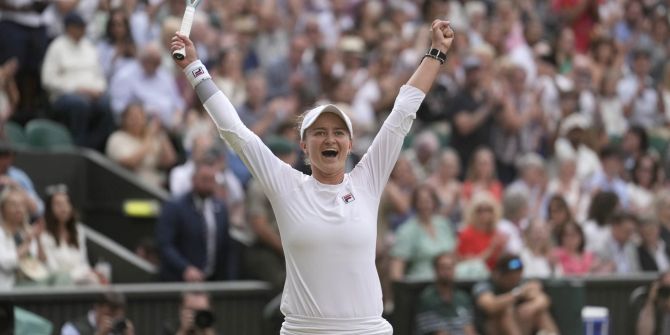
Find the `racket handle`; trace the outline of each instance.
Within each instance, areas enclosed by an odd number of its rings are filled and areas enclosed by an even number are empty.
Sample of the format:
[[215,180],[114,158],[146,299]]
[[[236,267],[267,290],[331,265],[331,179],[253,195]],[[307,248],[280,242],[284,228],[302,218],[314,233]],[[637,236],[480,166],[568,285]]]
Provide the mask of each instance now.
[[[195,7],[187,6],[185,10],[184,15],[182,19],[181,26],[179,31],[181,35],[189,36],[195,14]],[[185,58],[185,48],[180,48],[182,49],[175,50],[172,55],[176,60],[181,60]]]

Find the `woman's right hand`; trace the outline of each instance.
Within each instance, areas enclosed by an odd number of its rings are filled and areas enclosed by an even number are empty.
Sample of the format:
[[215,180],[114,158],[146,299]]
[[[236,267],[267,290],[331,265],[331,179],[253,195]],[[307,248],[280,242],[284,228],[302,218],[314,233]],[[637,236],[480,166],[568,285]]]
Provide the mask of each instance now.
[[177,60],[173,58],[176,64],[182,69],[186,68],[185,67],[198,59],[196,50],[193,43],[188,36],[183,35],[177,32],[171,41],[171,45],[170,49],[172,53],[173,52],[182,48],[185,48],[185,57],[181,60]]

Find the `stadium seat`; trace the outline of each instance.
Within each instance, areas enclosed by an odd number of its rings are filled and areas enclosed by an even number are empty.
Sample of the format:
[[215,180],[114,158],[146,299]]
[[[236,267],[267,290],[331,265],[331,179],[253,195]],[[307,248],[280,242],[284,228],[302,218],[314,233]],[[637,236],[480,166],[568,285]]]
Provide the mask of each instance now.
[[29,145],[33,148],[40,149],[69,148],[73,148],[74,146],[72,137],[67,128],[60,124],[50,120],[44,119],[36,119],[29,122],[26,126],[26,133]]
[[6,139],[14,145],[19,147],[23,147],[28,145],[28,140],[25,132],[22,126],[14,122],[8,121],[4,126],[4,132]]

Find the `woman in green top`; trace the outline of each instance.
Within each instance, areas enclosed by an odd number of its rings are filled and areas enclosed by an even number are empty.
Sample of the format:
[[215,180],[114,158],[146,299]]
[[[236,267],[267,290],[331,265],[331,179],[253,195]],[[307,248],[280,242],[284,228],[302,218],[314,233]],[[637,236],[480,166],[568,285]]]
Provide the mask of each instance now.
[[391,252],[392,259],[391,268],[391,279],[395,281],[405,279],[433,280],[434,276],[432,261],[435,256],[441,253],[455,250],[455,237],[450,222],[444,217],[436,213],[439,206],[437,195],[431,187],[425,184],[418,187],[414,192],[412,202],[415,214],[399,227],[396,236],[396,240]]

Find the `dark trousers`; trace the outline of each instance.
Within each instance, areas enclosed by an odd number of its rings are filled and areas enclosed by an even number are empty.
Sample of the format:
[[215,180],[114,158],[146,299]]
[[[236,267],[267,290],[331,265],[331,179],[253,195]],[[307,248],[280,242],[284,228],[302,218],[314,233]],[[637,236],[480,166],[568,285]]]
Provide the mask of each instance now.
[[15,118],[22,123],[33,117],[38,116],[38,110],[44,102],[44,94],[41,88],[40,70],[43,59],[48,43],[48,39],[45,27],[29,27],[10,21],[0,21],[0,64],[12,58],[17,58],[19,65],[15,79],[21,96],[18,108],[18,112]]
[[55,120],[63,124],[68,127],[73,136],[76,145],[92,148],[103,152],[107,138],[114,128],[114,123],[110,108],[109,99],[108,95],[103,95],[95,99],[75,93],[61,95],[55,100],[52,105],[53,116]]

